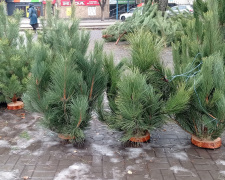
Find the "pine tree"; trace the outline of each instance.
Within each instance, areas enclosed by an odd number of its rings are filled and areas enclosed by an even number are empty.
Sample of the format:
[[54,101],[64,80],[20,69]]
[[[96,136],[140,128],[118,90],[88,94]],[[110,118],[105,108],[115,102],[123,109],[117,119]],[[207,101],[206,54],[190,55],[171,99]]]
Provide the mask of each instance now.
[[152,86],[146,83],[146,77],[138,72],[138,70],[134,70],[126,73],[126,75],[123,75],[121,79],[118,83],[118,90],[117,95],[115,101],[117,108],[114,115],[113,113],[109,122],[108,122],[111,127],[120,130],[124,132],[123,136],[122,141],[126,141],[133,137],[139,137],[145,135],[145,132],[161,126],[163,122],[163,116],[161,112],[162,103],[160,95],[156,94]]
[[32,50],[31,42],[32,40],[32,34],[28,32],[24,35],[19,34],[20,21],[22,12],[17,10],[11,17],[7,16],[6,11],[6,5],[3,1],[0,4],[0,62],[1,66],[0,75],[0,102],[11,102],[11,101],[15,102],[21,97],[23,92],[25,92],[26,88],[27,78],[30,71],[30,66]]
[[[24,96],[25,108],[42,113],[44,116],[44,123],[52,130],[58,133],[75,137],[75,142],[83,142],[84,138],[83,129],[87,126],[94,108],[97,100],[102,94],[106,86],[106,76],[103,65],[103,44],[97,42],[93,51],[88,57],[86,54],[89,41],[89,33],[79,30],[79,21],[75,18],[73,18],[67,22],[60,20],[56,17],[47,21],[43,28],[43,33],[36,45],[35,50],[34,63],[32,64],[31,77],[29,81],[28,90]],[[48,23],[51,28],[47,27]]]
[[160,53],[162,49],[164,42],[164,40],[154,36],[153,33],[149,33],[151,32],[144,30],[146,29],[142,29],[134,33],[129,35],[128,38],[128,42],[130,43],[131,49],[131,60],[129,66],[132,68],[138,68],[141,74],[142,74],[146,75],[147,81],[147,83],[152,85],[157,93],[163,94],[161,95],[164,100],[168,99],[170,92],[173,88],[167,79],[166,74],[171,74],[170,70],[165,68],[163,64],[160,59]]
[[[169,81],[180,87],[178,91],[171,96],[167,103],[166,107],[169,112],[174,107],[179,106],[180,99],[176,97],[182,98],[179,93],[186,95],[186,103],[184,103],[179,112],[174,112],[175,115],[174,120],[186,131],[202,140],[213,140],[220,136],[225,129],[224,112],[225,99],[224,96],[224,90],[225,86],[224,81],[224,50],[225,44],[224,44],[219,25],[219,18],[217,9],[218,5],[213,1],[206,1],[207,8],[199,8],[201,12],[198,12],[194,20],[189,23],[187,27],[187,35],[183,36],[181,42],[174,44],[173,49],[174,62],[175,68],[174,73],[175,75],[168,79]],[[194,7],[199,5],[196,0]]]
[[121,141],[126,141],[133,137],[139,137],[145,135],[146,131],[159,127],[163,124],[164,120],[163,119],[164,116],[162,98],[163,90],[162,86],[168,84],[164,79],[164,70],[159,59],[159,53],[163,43],[154,38],[151,33],[142,29],[128,36],[128,39],[131,45],[131,60],[127,62],[123,62],[117,65],[113,64],[113,57],[106,59],[105,68],[108,73],[107,95],[111,112],[103,114],[107,123],[113,128],[117,129],[124,132],[124,136]]

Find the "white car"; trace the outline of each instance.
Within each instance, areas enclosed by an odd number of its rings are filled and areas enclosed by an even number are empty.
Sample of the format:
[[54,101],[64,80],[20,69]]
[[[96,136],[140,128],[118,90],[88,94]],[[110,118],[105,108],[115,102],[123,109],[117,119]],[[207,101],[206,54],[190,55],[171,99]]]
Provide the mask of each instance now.
[[177,13],[182,13],[186,12],[193,13],[193,7],[190,5],[177,5],[179,6],[174,6],[170,9],[172,10],[169,10],[165,11],[169,14],[167,15],[179,14]]
[[120,20],[125,21],[126,18],[127,20],[127,18],[132,16],[134,11],[136,8],[132,8],[126,13],[124,13],[120,15]]

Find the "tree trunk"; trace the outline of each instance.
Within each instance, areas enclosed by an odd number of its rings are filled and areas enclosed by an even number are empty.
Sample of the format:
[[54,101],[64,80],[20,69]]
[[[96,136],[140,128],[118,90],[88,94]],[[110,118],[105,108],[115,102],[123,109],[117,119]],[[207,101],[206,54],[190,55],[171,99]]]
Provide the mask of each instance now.
[[163,12],[165,12],[167,8],[168,4],[168,0],[158,0],[159,5],[158,6],[159,10]]
[[101,7],[101,21],[104,21],[104,7]]

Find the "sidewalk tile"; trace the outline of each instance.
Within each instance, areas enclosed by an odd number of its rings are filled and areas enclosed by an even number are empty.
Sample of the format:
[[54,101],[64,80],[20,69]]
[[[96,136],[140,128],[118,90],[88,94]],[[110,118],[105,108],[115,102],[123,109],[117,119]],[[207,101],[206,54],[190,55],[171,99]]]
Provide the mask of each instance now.
[[210,173],[208,172],[210,171],[198,171],[198,173],[201,179],[206,180],[213,180],[213,179]]
[[52,165],[37,165],[35,169],[35,171],[57,171],[57,168],[59,167]]
[[197,153],[198,151],[199,156],[206,159],[210,159],[211,157],[207,151],[207,150],[199,148],[200,149],[196,149]]
[[151,170],[165,169],[169,169],[170,167],[169,163],[148,163],[148,169]]
[[176,176],[176,180],[202,180],[200,178],[196,176],[196,177],[187,176],[189,177],[185,176]]
[[156,170],[150,170],[150,175],[151,179],[156,180],[163,180],[163,177],[160,170],[154,169]]
[[20,156],[21,155],[11,155],[8,159],[6,163],[7,165],[10,164],[14,164],[15,166],[15,163],[19,160]]
[[165,180],[175,180],[175,175],[174,177],[173,171],[166,169],[162,169],[160,170],[162,174],[162,175]]
[[25,166],[21,174],[21,178],[22,177],[26,176],[31,177],[34,171],[35,167],[36,166],[30,165],[26,165],[28,166]]
[[38,177],[43,178],[53,178],[55,175],[55,171],[34,171],[33,176],[32,174],[32,178],[34,177],[38,178],[36,177],[40,178]]
[[9,158],[9,155],[0,155],[0,165],[5,164]]
[[133,175],[127,175],[127,180],[145,180],[149,179],[150,180],[150,178],[149,174],[135,175],[131,174]]
[[102,166],[102,156],[95,156],[95,154],[92,158],[92,166]]
[[197,169],[195,170],[207,170],[205,171],[209,170],[207,171],[212,170],[218,170],[218,167],[216,165],[212,165],[203,164],[199,165],[195,165],[193,166]]

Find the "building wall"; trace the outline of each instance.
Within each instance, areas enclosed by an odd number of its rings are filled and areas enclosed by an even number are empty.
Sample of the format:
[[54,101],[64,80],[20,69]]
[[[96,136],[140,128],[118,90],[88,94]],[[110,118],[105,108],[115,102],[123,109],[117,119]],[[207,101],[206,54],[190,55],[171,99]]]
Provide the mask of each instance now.
[[[100,19],[101,17],[101,10],[100,6],[76,6],[76,9],[75,14],[77,18],[84,19]],[[69,18],[70,16],[71,11],[71,7],[69,6],[61,6],[60,3],[56,3],[58,4],[57,8],[58,8],[60,12],[59,15],[60,18]],[[105,19],[109,18],[109,4],[106,4],[105,6],[104,15]]]

